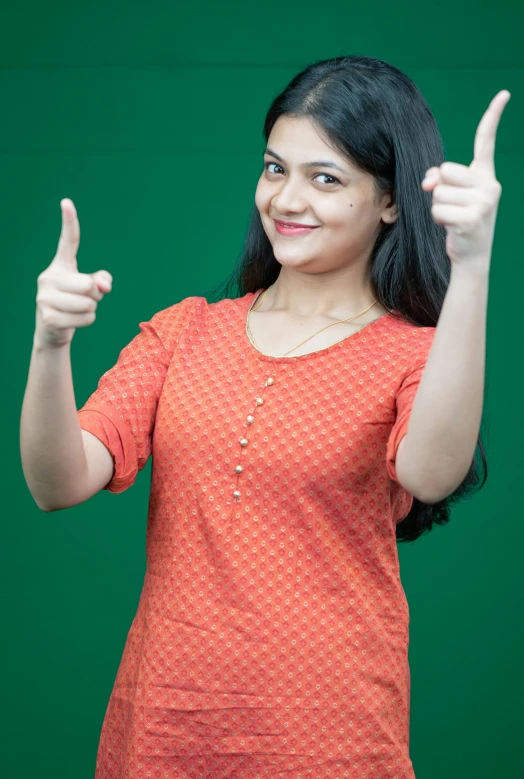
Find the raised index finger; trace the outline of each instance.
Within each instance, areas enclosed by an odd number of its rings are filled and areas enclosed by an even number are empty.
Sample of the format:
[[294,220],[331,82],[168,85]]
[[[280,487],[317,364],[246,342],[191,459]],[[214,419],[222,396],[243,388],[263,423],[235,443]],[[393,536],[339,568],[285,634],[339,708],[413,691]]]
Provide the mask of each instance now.
[[62,215],[62,227],[57,250],[57,259],[65,262],[68,264],[74,263],[76,265],[75,261],[80,239],[80,229],[76,209],[73,202],[69,198],[65,198],[61,201]]
[[474,154],[473,165],[478,166],[487,167],[493,174],[495,169],[494,164],[495,142],[497,128],[504,108],[511,96],[509,90],[502,90],[492,99],[478,126],[475,137],[474,146]]

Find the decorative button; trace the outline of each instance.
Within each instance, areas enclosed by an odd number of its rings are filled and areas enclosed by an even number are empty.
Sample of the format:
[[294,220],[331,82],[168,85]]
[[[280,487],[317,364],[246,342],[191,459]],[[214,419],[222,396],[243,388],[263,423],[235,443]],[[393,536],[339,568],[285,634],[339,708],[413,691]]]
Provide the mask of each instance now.
[[248,415],[246,420],[248,424],[252,424],[254,421],[254,417],[252,415]]
[[243,448],[244,447],[248,445],[248,439],[244,438],[241,438],[240,440],[240,444]]
[[244,469],[243,470],[243,466],[239,465],[238,464],[235,468],[235,472],[237,473],[241,473]]
[[274,381],[275,380],[271,377],[269,377],[266,381],[266,385],[270,386],[273,385]]
[[256,405],[259,406],[263,404],[263,398],[258,397],[257,399],[256,397]]
[[235,490],[234,489],[233,494],[235,498],[239,498],[241,496],[241,492],[239,490]]

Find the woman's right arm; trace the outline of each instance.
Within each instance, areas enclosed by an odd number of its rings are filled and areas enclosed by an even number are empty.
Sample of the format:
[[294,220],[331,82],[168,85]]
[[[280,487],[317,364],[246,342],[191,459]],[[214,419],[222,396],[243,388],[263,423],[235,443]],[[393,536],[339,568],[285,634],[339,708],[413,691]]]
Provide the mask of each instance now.
[[40,509],[50,511],[69,507],[85,501],[109,483],[113,473],[113,461],[108,449],[94,435],[81,429],[77,413],[72,376],[70,346],[76,328],[89,326],[95,321],[98,302],[111,288],[112,278],[105,270],[86,275],[78,272],[76,257],[80,235],[76,211],[73,202],[65,198],[62,202],[62,230],[56,255],[51,264],[38,278],[36,325],[27,384],[23,400],[20,428],[20,444],[23,473],[30,491]]
[[32,352],[28,379],[23,402],[21,419],[20,442],[23,472],[30,491],[40,510],[49,511],[67,508],[84,502],[104,488],[113,476],[113,460],[108,450],[100,440],[87,431],[81,429],[77,413],[73,385],[69,344],[59,348],[40,346],[35,338]]

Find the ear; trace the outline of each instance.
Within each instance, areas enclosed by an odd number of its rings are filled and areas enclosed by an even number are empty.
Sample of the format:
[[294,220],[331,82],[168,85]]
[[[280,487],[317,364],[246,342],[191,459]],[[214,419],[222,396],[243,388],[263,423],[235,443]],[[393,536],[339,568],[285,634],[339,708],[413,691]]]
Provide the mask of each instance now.
[[386,223],[394,223],[398,216],[398,212],[396,203],[390,200],[387,205],[382,212],[381,217],[382,221]]

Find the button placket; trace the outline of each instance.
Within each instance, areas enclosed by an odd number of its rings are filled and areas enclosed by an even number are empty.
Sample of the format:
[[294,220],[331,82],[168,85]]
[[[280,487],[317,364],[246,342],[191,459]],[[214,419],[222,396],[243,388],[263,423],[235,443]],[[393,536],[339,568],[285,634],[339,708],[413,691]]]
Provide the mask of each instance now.
[[[239,488],[240,477],[245,468],[241,464],[237,464],[234,469],[237,477],[236,480],[236,486],[233,491],[233,495],[235,502],[239,501],[242,494]],[[252,413],[248,414],[245,423],[246,427],[252,426],[255,421],[254,413],[259,406],[263,405],[264,401],[263,397],[259,396],[255,398],[255,408]],[[239,440],[240,447],[242,452],[241,456],[243,456],[244,451],[249,444],[249,440],[246,436],[242,436]],[[271,386],[274,384],[274,377],[268,377],[265,382],[264,387]]]

